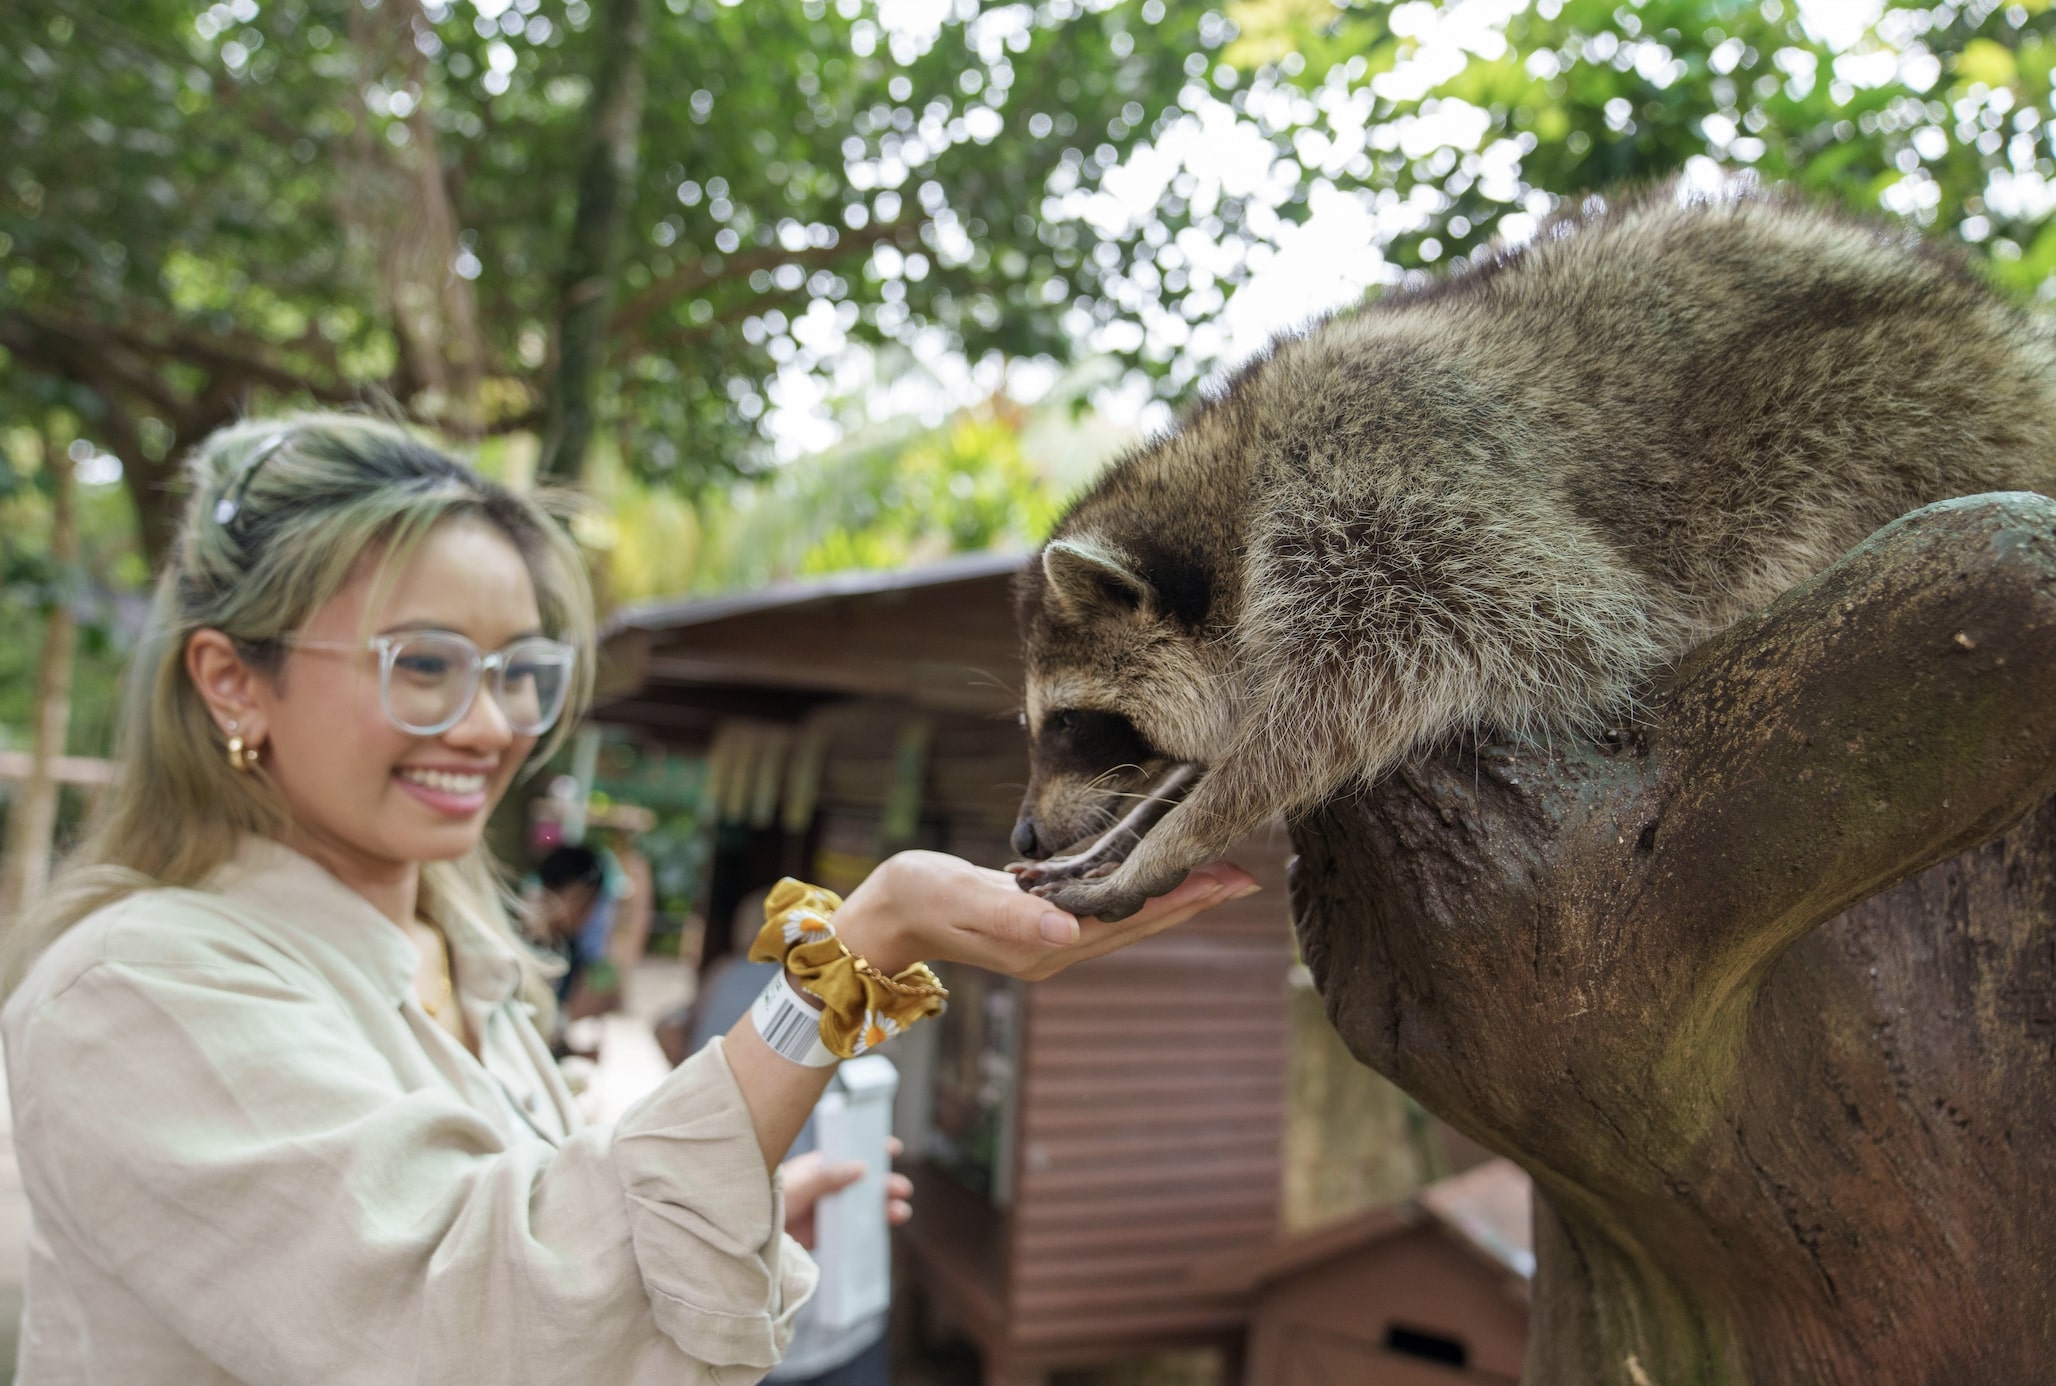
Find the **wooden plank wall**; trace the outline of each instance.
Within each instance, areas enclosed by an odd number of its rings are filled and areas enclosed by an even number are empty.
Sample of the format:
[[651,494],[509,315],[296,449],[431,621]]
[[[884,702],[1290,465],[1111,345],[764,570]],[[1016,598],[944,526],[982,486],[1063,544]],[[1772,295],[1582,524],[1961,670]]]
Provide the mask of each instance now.
[[1264,892],[1120,953],[1078,967],[1030,989],[1009,1278],[1012,1339],[1024,1349],[1057,1352],[1094,1341],[1136,1341],[1201,1336],[1238,1327],[1243,1309],[1189,1289],[1186,1273],[1203,1256],[1271,1239],[1279,1231],[1282,1144],[1290,1038],[1286,985],[1292,947],[1284,888],[1285,838],[1281,830],[1246,840],[1233,855],[1265,885]]

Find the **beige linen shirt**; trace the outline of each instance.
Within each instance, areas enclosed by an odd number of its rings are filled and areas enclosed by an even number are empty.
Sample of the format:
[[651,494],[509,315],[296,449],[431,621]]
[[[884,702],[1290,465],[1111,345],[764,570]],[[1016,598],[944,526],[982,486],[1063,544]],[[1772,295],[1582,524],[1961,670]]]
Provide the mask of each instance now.
[[787,1347],[793,1312],[814,1286],[813,1263],[782,1231],[782,1193],[764,1168],[745,1103],[718,1044],[694,1057],[612,1127],[585,1127],[517,997],[515,958],[482,924],[447,923],[464,1007],[481,1042],[482,1062],[435,1024],[412,995],[418,952],[402,931],[322,868],[279,844],[253,838],[208,889],[143,891],[90,916],[53,943],[1,1014],[21,1173],[34,1211],[18,1386],[323,1386],[754,1383]]

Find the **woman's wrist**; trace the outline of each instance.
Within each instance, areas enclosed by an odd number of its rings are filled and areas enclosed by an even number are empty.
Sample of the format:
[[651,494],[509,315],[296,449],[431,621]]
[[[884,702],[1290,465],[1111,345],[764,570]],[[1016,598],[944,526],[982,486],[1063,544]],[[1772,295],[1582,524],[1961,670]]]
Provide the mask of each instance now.
[[928,960],[893,899],[888,876],[892,866],[889,861],[877,870],[838,909],[833,922],[836,933],[848,950],[887,976],[894,976],[916,962]]
[[807,1066],[861,1055],[920,1020],[942,1013],[949,993],[896,924],[904,917],[888,903],[897,893],[866,885],[844,902],[831,891],[786,877],[771,890],[765,902],[766,921],[749,950],[752,959],[783,962],[783,975],[766,988],[754,1013],[762,1038],[782,1055]]

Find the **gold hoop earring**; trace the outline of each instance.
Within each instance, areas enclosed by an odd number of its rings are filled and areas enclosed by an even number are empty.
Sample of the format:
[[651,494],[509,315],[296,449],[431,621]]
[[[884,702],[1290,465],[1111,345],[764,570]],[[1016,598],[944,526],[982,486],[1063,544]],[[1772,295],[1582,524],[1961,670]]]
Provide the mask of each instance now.
[[256,768],[260,760],[261,748],[254,745],[247,745],[239,735],[230,736],[227,745],[227,755],[230,766],[240,773],[250,773]]

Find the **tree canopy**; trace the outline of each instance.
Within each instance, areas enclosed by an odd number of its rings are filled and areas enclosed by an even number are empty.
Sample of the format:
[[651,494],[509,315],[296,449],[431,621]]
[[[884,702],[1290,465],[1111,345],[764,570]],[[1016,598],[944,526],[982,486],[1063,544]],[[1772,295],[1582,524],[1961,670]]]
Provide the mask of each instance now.
[[561,332],[581,290],[576,221],[608,90],[594,85],[621,13],[643,24],[635,159],[592,381],[595,425],[642,479],[689,494],[770,467],[781,420],[829,412],[852,349],[892,347],[986,362],[1108,354],[1175,399],[1252,343],[1235,310],[1261,328],[1268,273],[1317,255],[1309,227],[1342,228],[1337,270],[1363,287],[1460,262],[1497,237],[1521,239],[1561,200],[1687,169],[1694,177],[1741,169],[1971,242],[2000,284],[2035,295],[2056,271],[2049,116],[2056,41],[2046,4],[1791,4],[1789,0],[1408,0],[1101,0],[736,3],[693,0],[137,0],[119,7],[39,0],[0,30],[0,389],[20,409],[27,375],[70,387],[93,442],[119,458],[152,555],[162,549],[179,452],[239,411],[370,399],[462,436],[539,432]]
[[[536,427],[592,85],[592,12],[585,3],[241,0],[205,7],[169,0],[108,8],[56,0],[1,36],[0,155],[8,167],[0,237],[8,262],[0,338],[16,366],[77,380],[98,402],[97,435],[126,464],[133,493],[161,544],[166,465],[240,407],[381,397],[460,434]],[[938,31],[910,39],[854,4],[744,5],[668,0],[650,22],[639,177],[603,368],[604,417],[645,472],[695,483],[748,469],[770,382],[783,366],[816,367],[849,341],[891,341],[919,327],[940,329],[970,354],[1064,351],[1053,285],[1078,245],[1044,246],[1029,194],[1128,112],[1123,148],[1174,98],[1199,11],[1135,41],[1146,5],[956,14]]]

